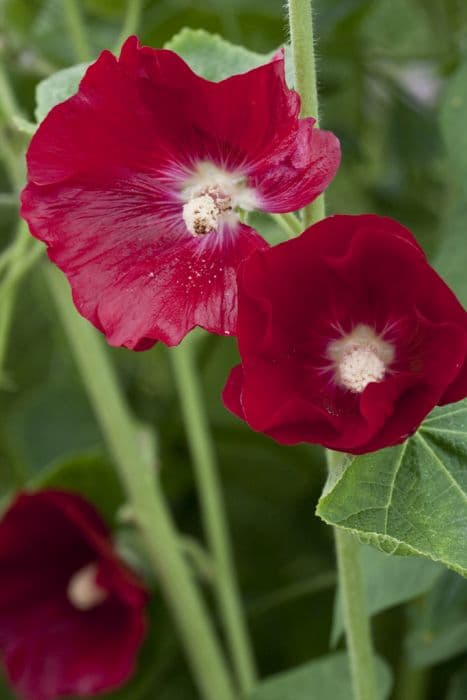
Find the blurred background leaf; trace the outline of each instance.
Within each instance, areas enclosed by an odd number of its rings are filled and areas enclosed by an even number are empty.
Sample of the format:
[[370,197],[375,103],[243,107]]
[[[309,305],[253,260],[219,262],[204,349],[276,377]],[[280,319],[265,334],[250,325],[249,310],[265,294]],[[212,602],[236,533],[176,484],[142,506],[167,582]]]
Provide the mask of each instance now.
[[[247,700],[348,700],[350,683],[350,669],[346,653],[337,653],[315,661],[277,676],[264,682],[249,696]],[[388,698],[391,687],[391,674],[389,668],[381,659],[377,659],[377,683],[380,694],[375,700],[384,700]]]
[[[361,563],[366,589],[368,611],[373,615],[382,611],[418,597],[430,590],[443,572],[443,567],[428,560],[416,557],[396,557],[388,555],[364,544],[361,549]],[[333,646],[337,644],[344,630],[343,626],[342,611],[339,589],[336,593],[331,640]]]
[[409,632],[406,642],[409,660],[413,666],[426,666],[433,665],[450,658],[459,655],[467,649],[467,586],[465,581],[457,575],[451,572],[446,572],[430,593],[420,600],[418,605],[411,609],[411,623]]

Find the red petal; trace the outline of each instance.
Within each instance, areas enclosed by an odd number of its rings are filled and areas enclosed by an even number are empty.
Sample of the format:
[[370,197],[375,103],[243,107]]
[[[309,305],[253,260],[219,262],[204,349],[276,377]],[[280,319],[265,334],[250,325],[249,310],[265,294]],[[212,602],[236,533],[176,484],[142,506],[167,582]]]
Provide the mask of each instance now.
[[231,412],[240,418],[245,419],[243,408],[241,404],[241,395],[243,383],[243,371],[241,365],[237,365],[232,369],[230,373],[223,391],[222,397],[225,405]]
[[136,657],[135,651],[139,649],[144,638],[146,624],[139,610],[113,602],[105,603],[95,610],[81,613],[71,608],[64,597],[54,596],[31,609],[24,608],[9,616],[2,615],[2,636],[8,639],[2,643],[4,660],[10,683],[29,700],[49,700],[66,695],[77,695],[86,696],[115,689],[124,683],[134,672]]
[[240,224],[235,231],[214,232],[202,238],[194,238],[170,249],[159,256],[141,259],[138,265],[131,266],[131,259],[116,262],[113,268],[115,272],[114,282],[98,295],[97,316],[110,344],[136,349],[145,348],[159,339],[170,345],[177,345],[192,328],[199,326],[211,332],[228,335],[236,333],[237,313],[237,270],[241,262],[258,247],[266,247],[266,243],[249,227]]
[[297,210],[307,205],[325,190],[334,177],[340,164],[340,145],[336,136],[331,132],[313,128],[314,119],[303,119],[297,124],[292,137],[280,148],[273,150],[254,167],[250,169],[249,185],[257,191],[261,208],[269,212],[288,212]]
[[[225,400],[228,407],[246,420],[253,429],[262,431],[287,444],[303,441],[316,442],[330,448],[358,454],[401,442],[413,432],[432,408],[454,396],[461,398],[466,395],[467,315],[451,291],[429,266],[422,251],[409,231],[392,220],[368,215],[359,217],[335,216],[316,224],[298,238],[265,251],[257,251],[242,265],[239,277],[239,308],[238,337],[242,363],[226,391]],[[394,346],[396,356],[382,382],[369,384],[361,394],[350,393],[336,383],[327,353],[328,343],[362,323],[368,325]]]

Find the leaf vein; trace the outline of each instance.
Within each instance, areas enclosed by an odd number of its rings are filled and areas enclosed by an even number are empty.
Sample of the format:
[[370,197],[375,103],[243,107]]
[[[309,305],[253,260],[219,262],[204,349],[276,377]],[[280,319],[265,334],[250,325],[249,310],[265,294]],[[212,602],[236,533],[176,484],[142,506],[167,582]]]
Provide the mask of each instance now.
[[467,494],[463,490],[459,483],[455,479],[442,461],[424,438],[418,432],[415,436],[422,444],[427,452],[431,454],[435,460],[441,467],[446,474],[448,478],[459,492],[467,504]]
[[388,529],[389,511],[391,504],[394,492],[395,485],[400,468],[407,448],[408,442],[406,442],[402,447],[398,462],[395,467],[393,478],[392,478],[389,490],[388,500],[385,506],[384,534],[388,534]]

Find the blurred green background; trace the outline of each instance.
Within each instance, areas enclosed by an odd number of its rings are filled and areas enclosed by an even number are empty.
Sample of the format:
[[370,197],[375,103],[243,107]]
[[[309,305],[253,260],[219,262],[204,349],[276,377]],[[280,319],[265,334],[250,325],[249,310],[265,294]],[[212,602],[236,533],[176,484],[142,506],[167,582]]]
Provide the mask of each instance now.
[[[334,130],[342,142],[343,164],[327,195],[328,212],[374,212],[395,217],[412,230],[463,301],[467,301],[466,259],[467,207],[467,2],[458,0],[314,0],[322,126]],[[329,652],[335,582],[332,532],[313,515],[325,476],[322,451],[305,446],[287,450],[252,432],[224,410],[219,396],[227,374],[237,357],[234,341],[199,333],[194,340],[219,459],[239,574],[261,672],[268,676]],[[95,483],[109,478],[104,445],[42,277],[39,264],[29,270],[17,287],[10,320],[0,307],[0,489],[5,495],[51,469],[64,473],[78,463]],[[466,698],[467,600],[464,583],[454,574],[446,574],[440,588],[450,592],[448,610],[437,616],[436,589],[405,608],[400,605],[373,618],[378,650],[389,660],[399,679],[408,672],[403,657],[404,644],[417,650],[441,638],[441,649],[427,656],[432,670],[420,672],[428,700]],[[187,446],[166,349],[160,345],[145,353],[109,350],[137,418],[156,430],[163,480],[181,530],[201,539],[199,511]],[[33,121],[35,84],[55,71],[78,62],[67,29],[61,0],[3,0],[0,4],[0,57],[24,116]],[[287,40],[286,20],[282,0],[146,0],[139,35],[145,45],[162,46],[183,27],[203,28],[256,51],[269,52]],[[139,671],[130,688],[112,697],[131,700],[190,700],[196,698],[172,625],[156,588],[152,605],[152,641],[143,653]],[[7,158],[19,152],[26,141],[0,118],[0,247],[6,247],[15,233],[18,206]],[[85,0],[81,3],[92,53],[116,45],[127,5],[123,0]],[[273,242],[279,234],[266,218],[258,217],[257,226]],[[445,639],[459,621],[465,625],[458,642],[450,645]],[[103,491],[95,488],[97,503]],[[6,688],[0,698],[9,698]]]

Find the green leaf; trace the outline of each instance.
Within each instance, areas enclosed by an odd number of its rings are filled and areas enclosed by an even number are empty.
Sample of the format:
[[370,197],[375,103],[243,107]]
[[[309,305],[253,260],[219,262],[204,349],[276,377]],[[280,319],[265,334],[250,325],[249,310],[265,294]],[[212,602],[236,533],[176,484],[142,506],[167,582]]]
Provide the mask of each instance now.
[[38,84],[36,88],[36,106],[35,115],[38,122],[42,121],[53,107],[67,99],[77,92],[79,84],[89,64],[85,63],[81,63],[55,73]]
[[195,30],[184,28],[169,41],[165,44],[165,48],[175,51],[188,63],[194,72],[211,81],[220,81],[236,73],[244,72],[257,67],[269,61],[275,52],[261,54],[250,51],[243,47],[231,44],[215,34],[211,34],[201,29]]
[[[338,652],[321,658],[287,672],[279,674],[264,681],[248,696],[247,700],[348,700],[351,695],[351,678],[347,655],[345,652]],[[378,687],[382,690],[378,700],[383,700],[389,696],[392,684],[391,673],[387,665],[381,658],[377,658]]]
[[434,51],[439,37],[434,33],[429,21],[428,14],[418,2],[413,3],[402,0],[392,0],[392,3],[380,2],[373,2],[371,11],[363,21],[361,28],[365,44],[377,43],[379,51],[385,50],[395,55],[402,54],[416,55],[417,51],[426,52],[428,46]]
[[[369,613],[372,615],[415,598],[430,590],[443,572],[442,567],[428,560],[417,557],[392,557],[371,547],[361,546],[361,560],[366,589],[366,597]],[[332,645],[336,645],[344,629],[339,591],[337,589],[336,593],[331,640]]]
[[418,432],[404,444],[344,461],[331,471],[325,490],[318,504],[317,513],[325,522],[353,531],[361,540],[391,554],[413,554],[423,556],[442,563],[467,577],[467,431],[466,427],[467,399],[459,403],[435,409],[422,425]]
[[31,472],[38,472],[52,463],[57,464],[74,455],[98,451],[103,444],[101,435],[90,406],[74,372],[74,368],[55,366],[52,375],[40,385],[31,389],[15,407],[10,410],[6,421],[10,439],[18,456]]
[[447,148],[450,162],[457,170],[460,176],[467,176],[467,132],[465,125],[467,110],[467,59],[464,62],[448,82],[444,95],[440,113],[440,121],[441,129]]
[[94,505],[109,524],[113,523],[117,511],[124,502],[124,496],[123,491],[114,469],[108,459],[100,454],[85,454],[54,464],[31,483],[34,488],[56,488],[74,491],[80,494]]
[[13,124],[19,133],[23,134],[27,136],[31,136],[36,132],[37,125],[18,115],[13,116]]
[[405,644],[409,662],[416,667],[423,667],[433,665],[464,652],[467,648],[467,582],[453,572],[446,572],[430,593],[412,610],[410,630]]

